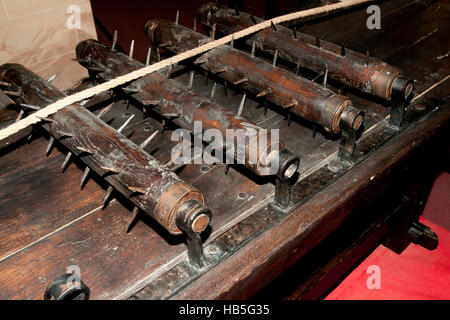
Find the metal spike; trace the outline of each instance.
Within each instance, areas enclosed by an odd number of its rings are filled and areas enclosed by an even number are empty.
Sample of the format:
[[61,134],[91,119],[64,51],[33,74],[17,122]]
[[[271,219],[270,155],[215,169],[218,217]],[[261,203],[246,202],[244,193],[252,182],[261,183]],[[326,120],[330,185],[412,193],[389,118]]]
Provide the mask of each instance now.
[[207,86],[208,85],[209,75],[208,71],[206,70],[204,71],[205,77],[205,86]]
[[288,127],[290,127],[291,123],[291,113],[289,109],[288,111],[287,117],[288,123]]
[[230,164],[225,164],[225,174],[227,175],[228,172],[230,167]]
[[191,90],[193,86],[194,76],[195,72],[193,71],[191,71],[189,75],[188,91],[189,90]]
[[129,122],[133,119],[134,115],[133,113],[128,119],[129,120],[126,120],[124,124],[117,130],[119,133],[123,131],[122,130],[129,124]]
[[317,131],[317,124],[313,124],[313,133],[312,137],[315,138]]
[[132,60],[134,51],[134,46],[135,42],[133,39],[131,42],[129,54],[129,60]]
[[244,107],[246,99],[246,93],[245,91],[241,101],[237,114],[237,115],[239,118],[242,114]]
[[212,41],[213,40],[215,39],[216,29],[216,24],[213,24],[211,34]]
[[178,25],[179,23],[179,10],[176,11],[175,25]]
[[233,48],[234,48],[234,34],[232,34],[232,37],[230,43],[230,47]]
[[128,187],[129,190],[133,192],[131,193],[137,193],[144,194],[146,193],[146,189],[145,188],[137,187]]
[[319,49],[321,45],[320,43],[320,39],[316,37],[315,40],[316,45]]
[[115,167],[105,166],[100,166],[100,168],[108,173],[112,173],[117,174],[121,173],[121,170]]
[[46,156],[48,156],[51,149],[55,140],[55,139],[52,135],[49,140],[49,142],[46,149]]
[[55,132],[59,135],[59,139],[66,138],[70,138],[74,136],[73,134],[60,131]]
[[132,214],[129,220],[127,225],[126,232],[127,233],[129,232],[131,227],[133,223],[137,217],[139,213],[139,208],[136,206],[135,206],[132,212]]
[[69,162],[70,158],[71,158],[72,154],[71,152],[67,152],[69,153],[67,154],[65,159],[61,167],[63,173],[65,171],[66,167]]
[[83,175],[81,178],[80,183],[80,188],[82,189],[84,185],[90,171],[90,168],[88,167],[86,167]]
[[40,120],[48,122],[53,123],[56,121],[51,118],[45,117],[39,117],[38,115],[38,117]]
[[273,59],[273,64],[272,62],[273,67],[275,67],[277,62],[278,53],[278,49],[276,49],[275,52]]
[[150,47],[149,47],[146,59],[146,66],[149,66],[150,65],[151,53],[152,48]]
[[264,102],[264,115],[268,114],[267,113],[268,108],[268,104],[266,100]]
[[319,74],[315,76],[312,80],[314,82],[323,75],[323,72],[320,72]]
[[344,45],[341,45],[341,51],[340,52],[341,56],[343,56],[344,57],[346,53],[345,54],[345,49]]
[[91,150],[87,148],[79,146],[76,147],[76,148],[83,153],[91,154],[91,155],[95,153]]
[[323,82],[323,87],[326,88],[327,86],[328,70],[328,68],[326,68]]
[[196,18],[194,18],[194,22],[193,29],[195,32],[197,31],[197,27]]
[[297,40],[295,39],[297,39],[297,34],[296,29],[297,28],[293,27],[293,39]]
[[112,108],[113,104],[112,102],[111,104],[110,104],[100,111],[97,116],[99,118],[101,118]]
[[271,27],[273,32],[277,32],[277,28],[276,27],[271,20]]
[[20,120],[22,117],[24,113],[25,112],[21,109],[15,121],[16,122],[20,121]]
[[109,185],[104,196],[102,200],[102,209],[104,209],[105,208],[109,198],[110,198],[111,195],[114,189],[113,188],[111,185]]
[[262,97],[267,95],[271,93],[271,89],[269,88],[267,88],[265,89],[256,95],[256,97]]
[[9,91],[2,91],[7,95],[13,96],[20,97],[20,93],[19,92]]
[[292,107],[297,105],[298,103],[298,101],[297,100],[293,100],[290,104],[286,105],[285,108],[288,109]]
[[34,110],[40,110],[41,108],[42,107],[32,105],[26,104],[21,103],[20,106],[21,107],[23,107]]
[[171,41],[169,41],[171,40],[167,41],[159,45],[158,47],[161,48],[167,47],[172,45]]
[[252,46],[251,52],[251,56],[253,57],[255,56],[256,46],[256,41],[253,41]]
[[249,79],[246,77],[243,78],[238,80],[232,83],[235,85],[238,85],[242,83],[247,82]]
[[239,9],[237,5],[235,5],[235,14],[238,18],[240,14]]
[[176,113],[166,113],[161,115],[163,116],[170,119],[171,118],[176,118],[180,116],[182,114]]
[[173,69],[173,66],[172,61],[167,71],[166,78],[169,79],[170,79],[171,74]]
[[47,83],[51,83],[57,76],[59,72],[56,73],[47,80]]
[[300,63],[300,59],[299,57],[298,62],[296,68],[295,76],[296,75],[298,77],[300,70],[301,65]]
[[226,80],[224,83],[224,95],[227,96],[228,94],[228,83]]
[[157,61],[160,62],[161,60],[160,51],[158,47],[156,48],[157,56]]
[[146,139],[140,146],[141,148],[145,149],[150,142],[155,138],[159,131],[157,129],[153,134]]
[[210,96],[210,100],[213,101],[214,101],[215,96],[216,92],[216,88],[217,84],[218,83],[214,82],[213,88],[212,88]]
[[257,24],[257,22],[254,16],[250,14],[250,16],[249,16],[251,21],[253,24]]
[[116,30],[115,29],[114,33],[112,45],[111,50],[115,51],[116,43],[117,45],[118,35],[118,31]]

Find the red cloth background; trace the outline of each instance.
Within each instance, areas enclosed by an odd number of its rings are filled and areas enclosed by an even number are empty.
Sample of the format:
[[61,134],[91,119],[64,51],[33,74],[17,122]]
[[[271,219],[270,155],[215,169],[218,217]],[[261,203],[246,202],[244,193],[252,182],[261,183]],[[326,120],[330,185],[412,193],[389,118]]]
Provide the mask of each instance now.
[[[395,300],[412,299],[416,300],[435,299],[450,299],[450,232],[426,219],[421,217],[420,221],[431,228],[439,236],[439,245],[435,250],[429,251],[418,245],[411,244],[400,256],[381,245],[341,282],[338,287],[327,296],[325,300],[345,300],[352,299],[359,300],[364,299],[379,300],[390,299]],[[376,265],[380,267],[381,289],[368,289],[366,282],[373,273],[367,273],[367,268],[372,265]]]

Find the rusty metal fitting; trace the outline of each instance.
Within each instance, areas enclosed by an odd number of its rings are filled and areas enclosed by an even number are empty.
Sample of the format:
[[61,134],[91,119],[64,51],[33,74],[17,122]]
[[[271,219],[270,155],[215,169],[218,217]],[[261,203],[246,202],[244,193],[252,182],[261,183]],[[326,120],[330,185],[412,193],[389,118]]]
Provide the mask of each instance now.
[[414,89],[414,85],[412,80],[408,78],[401,74],[394,79],[391,90],[391,96],[393,99],[395,95],[399,99],[406,100],[411,94]]
[[[196,215],[196,212],[209,211],[204,205],[204,199],[202,194],[194,188],[182,182],[172,185],[160,196],[158,203],[155,209],[155,217],[170,233],[176,235],[182,233],[176,222],[179,213],[185,203],[195,200],[196,202],[201,204],[201,208],[196,211],[192,211],[189,216]],[[202,222],[207,221],[203,218],[192,222],[196,224],[192,225],[193,230],[198,230],[195,232],[200,232],[209,224],[209,218],[205,226]]]
[[178,209],[176,217],[176,223],[177,227],[183,231],[188,234],[192,232],[199,234],[207,228],[211,219],[211,211],[201,203],[197,200],[190,200],[183,203]]
[[362,125],[364,121],[364,112],[351,106],[346,106],[348,107],[345,107],[341,114],[340,121],[341,128],[342,127],[346,126],[344,127],[351,129],[355,132],[359,130]]
[[326,102],[321,112],[321,117],[319,122],[326,128],[330,129],[333,132],[338,132],[341,130],[340,123],[341,119],[341,115],[344,109],[352,106],[352,102],[347,98],[341,95],[336,94],[330,97]]
[[383,63],[384,67],[380,70],[375,72],[374,73],[371,78],[372,85],[373,89],[372,92],[376,95],[385,99],[390,100],[392,93],[392,86],[395,80],[398,76],[402,74],[401,70],[390,65]]
[[298,156],[292,153],[288,150],[287,149],[283,149],[278,153],[279,163],[279,169],[276,177],[284,181],[290,180],[295,174],[299,168],[300,160]]

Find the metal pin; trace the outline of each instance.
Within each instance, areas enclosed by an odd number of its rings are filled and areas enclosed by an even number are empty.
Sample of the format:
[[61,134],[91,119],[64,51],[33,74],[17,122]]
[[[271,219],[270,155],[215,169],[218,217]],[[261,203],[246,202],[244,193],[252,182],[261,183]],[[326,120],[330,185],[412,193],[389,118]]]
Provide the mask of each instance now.
[[239,17],[240,14],[239,9],[237,5],[235,5],[235,15]]
[[217,84],[218,83],[214,82],[213,88],[212,88],[210,96],[210,100],[213,101],[214,101],[215,96],[216,92],[216,88]]
[[238,80],[232,83],[235,85],[238,85],[242,83],[247,82],[249,79],[246,77],[243,78]]
[[242,114],[244,107],[246,99],[246,93],[245,91],[241,101],[237,114],[237,115],[239,118]]
[[104,209],[107,203],[107,202],[111,195],[113,191],[114,190],[112,186],[110,184],[107,189],[105,194],[102,200],[102,209]]
[[271,20],[271,27],[273,32],[277,32],[277,28],[276,27]]
[[268,108],[268,104],[266,100],[264,102],[264,115],[268,114],[267,113]]
[[70,153],[69,151],[61,167],[63,173],[65,171],[66,167],[69,162],[70,159],[72,155],[71,151]]
[[161,115],[163,116],[170,119],[171,118],[176,118],[180,116],[182,114],[176,113],[166,113]]
[[129,120],[126,120],[124,124],[117,130],[119,133],[123,131],[122,130],[129,124],[129,122],[133,119],[134,115],[133,113],[128,119]]
[[249,16],[251,21],[253,24],[257,24],[257,22],[254,16],[250,14],[250,16]]
[[149,47],[146,59],[146,66],[149,66],[150,65],[151,53],[152,48],[150,47]]
[[262,97],[267,95],[271,93],[271,89],[269,88],[267,88],[265,89],[256,95],[256,97]]
[[83,153],[86,153],[91,155],[95,153],[91,150],[87,148],[79,146],[76,147],[76,148]]
[[195,72],[193,71],[191,71],[189,75],[188,91],[189,90],[191,90],[193,86],[194,76]]
[[169,67],[167,71],[166,78],[169,79],[170,79],[171,74],[173,69],[173,65],[172,62],[171,62]]
[[227,174],[229,170],[230,166],[230,164],[225,164],[225,174]]
[[251,56],[253,57],[255,56],[256,46],[256,41],[253,41],[252,46],[251,52]]
[[300,63],[300,59],[299,57],[298,62],[296,68],[295,76],[296,75],[298,77],[300,70],[301,65]]
[[194,22],[193,29],[195,32],[197,31],[197,27],[196,18],[194,18]]
[[290,127],[291,123],[291,113],[289,109],[288,111],[287,117],[288,123],[288,127]]
[[100,168],[108,173],[113,173],[117,174],[121,173],[121,170],[115,167],[104,166],[100,166]]
[[57,76],[59,72],[56,73],[47,80],[47,83],[51,83]]
[[15,122],[21,121],[20,120],[22,117],[24,113],[23,109],[21,109],[18,115],[15,120]]
[[315,138],[317,131],[317,124],[313,124],[313,133],[312,137]]
[[23,107],[34,110],[40,110],[41,108],[42,107],[27,104],[23,104],[23,103],[19,105],[22,107]]
[[19,92],[7,91],[2,91],[7,95],[13,96],[20,97],[20,93]]
[[176,15],[175,21],[175,25],[178,25],[179,23],[179,10],[177,10]]
[[343,56],[344,58],[345,54],[345,49],[344,45],[341,45],[341,51],[340,52],[341,56]]
[[215,39],[216,29],[216,24],[213,24],[211,34],[212,41],[213,40]]
[[311,80],[314,82],[323,75],[323,72],[321,72],[316,76]]
[[156,48],[157,56],[157,61],[160,62],[161,60],[160,51],[158,47]]
[[73,134],[60,131],[55,132],[59,135],[59,139],[65,138],[66,137],[70,138],[74,136]]
[[293,39],[297,39],[297,34],[296,29],[297,28],[293,27]]
[[135,206],[132,212],[132,214],[127,225],[126,232],[127,233],[129,232],[132,225],[139,213],[139,208],[136,206]]
[[131,41],[129,56],[129,60],[132,60],[134,49],[134,40]]
[[49,142],[46,149],[46,156],[48,156],[51,149],[55,140],[55,139],[52,135],[49,140]]
[[273,67],[275,67],[277,62],[278,50],[279,49],[276,49],[273,59],[273,64],[272,62]]
[[328,69],[329,68],[326,68],[326,69],[323,82],[323,87],[326,88],[327,86]]
[[81,178],[80,183],[80,188],[82,189],[87,178],[90,171],[90,168],[88,167],[86,167],[83,175]]
[[99,118],[101,118],[112,108],[113,104],[112,102],[111,104],[110,104],[100,111],[97,116]]
[[160,48],[162,48],[167,47],[172,45],[171,41],[169,41],[171,40],[167,41],[157,46]]
[[39,117],[38,115],[38,117],[40,120],[48,122],[53,123],[56,121],[52,119],[47,117]]
[[157,129],[153,134],[144,141],[140,146],[140,147],[144,149],[145,148],[146,148],[149,143],[155,138],[159,131]]
[[321,45],[320,43],[320,39],[316,37],[315,40],[316,45],[319,49]]
[[298,101],[297,100],[293,100],[290,104],[286,105],[285,108],[290,108],[297,105],[298,103]]
[[128,187],[129,190],[133,192],[131,193],[137,193],[144,194],[146,193],[146,189],[145,188],[137,187]]
[[118,31],[116,30],[115,29],[114,33],[112,45],[111,50],[115,51],[115,47],[117,43],[118,37]]
[[205,86],[207,86],[208,85],[209,75],[208,71],[206,70],[204,71],[205,77]]
[[227,96],[228,94],[228,82],[226,81],[224,81],[224,95]]

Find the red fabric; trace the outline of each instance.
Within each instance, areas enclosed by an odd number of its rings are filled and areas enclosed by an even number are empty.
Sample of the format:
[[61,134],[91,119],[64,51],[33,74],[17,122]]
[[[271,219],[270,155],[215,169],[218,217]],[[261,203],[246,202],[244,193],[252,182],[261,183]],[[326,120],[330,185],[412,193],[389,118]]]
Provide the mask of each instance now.
[[[450,232],[421,217],[420,221],[431,228],[439,236],[439,245],[435,250],[429,251],[418,245],[411,244],[400,256],[381,245],[341,282],[338,287],[327,296],[325,300],[347,300],[351,299],[358,300],[366,299],[373,300],[398,300],[409,299],[413,300],[444,299],[450,299]],[[379,266],[381,289],[368,289],[367,280],[373,273],[367,273],[368,267],[374,265]]]

